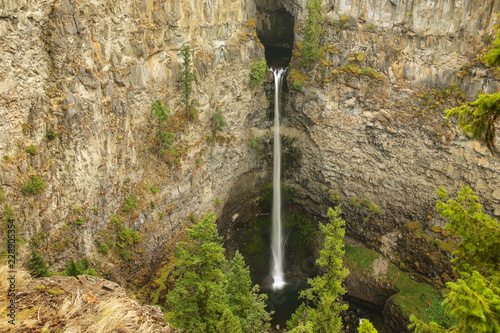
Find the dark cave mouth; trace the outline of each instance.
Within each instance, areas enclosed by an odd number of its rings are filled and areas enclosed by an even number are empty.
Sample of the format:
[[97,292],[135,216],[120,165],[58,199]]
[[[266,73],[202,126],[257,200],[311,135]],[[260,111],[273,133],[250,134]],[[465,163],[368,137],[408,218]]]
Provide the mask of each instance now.
[[287,67],[290,62],[292,54],[292,49],[290,48],[278,46],[268,45],[264,45],[265,49],[265,56],[268,66],[272,68],[283,68]]
[[289,12],[282,8],[271,10],[266,10],[259,8],[257,10],[257,24],[256,28],[258,37],[264,46],[265,48],[265,56],[269,67],[287,67],[292,56],[292,51],[294,43],[294,18]]

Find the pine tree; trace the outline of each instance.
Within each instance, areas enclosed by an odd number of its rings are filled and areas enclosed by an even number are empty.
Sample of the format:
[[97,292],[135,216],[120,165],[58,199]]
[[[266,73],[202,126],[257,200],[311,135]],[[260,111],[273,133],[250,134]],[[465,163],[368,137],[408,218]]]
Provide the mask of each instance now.
[[227,298],[224,288],[226,281],[224,270],[227,264],[221,242],[222,238],[218,234],[216,227],[214,213],[209,213],[202,218],[200,222],[194,225],[192,229],[186,229],[188,242],[179,242],[179,251],[180,261],[178,265],[176,274],[178,278],[175,287],[167,296],[168,303],[173,305],[173,316],[170,320],[174,327],[181,328],[192,333],[203,332],[209,333],[218,331],[217,325],[226,308]]
[[[301,297],[306,299],[308,304],[304,303],[298,308],[287,325],[291,329],[290,332],[315,332],[326,333],[341,332],[342,326],[340,315],[341,312],[347,310],[347,304],[342,304],[339,298],[347,292],[342,286],[342,281],[348,274],[348,270],[342,267],[342,256],[344,255],[343,244],[343,238],[345,234],[345,222],[341,217],[340,205],[334,209],[330,208],[327,214],[331,222],[325,225],[320,224],[320,229],[324,237],[323,245],[320,251],[320,256],[316,262],[324,271],[322,275],[316,277],[308,280],[311,287],[306,290],[301,292]],[[308,305],[312,302],[312,306]]]
[[269,328],[270,315],[265,309],[265,301],[268,295],[258,295],[259,287],[257,285],[252,289],[249,269],[245,265],[243,256],[237,250],[234,257],[230,263],[230,268],[226,276],[228,283],[226,287],[226,292],[229,298],[229,305],[232,313],[240,318],[240,323],[244,333],[260,332],[265,329]]
[[67,264],[65,268],[65,272],[66,276],[72,276],[77,277],[77,276],[82,274],[81,266],[80,268],[78,264],[78,263],[71,259],[71,261]]
[[188,119],[194,119],[196,116],[195,102],[191,100],[191,94],[193,91],[191,84],[195,79],[194,73],[190,70],[191,62],[191,54],[190,47],[191,46],[187,45],[181,50],[181,54],[183,59],[183,63],[179,64],[180,76],[180,81],[182,82],[183,88],[182,94],[183,94],[182,102],[184,105],[187,113]]
[[482,206],[478,202],[478,198],[469,187],[464,186],[455,199],[449,199],[445,190],[440,188],[438,194],[444,199],[448,199],[447,202],[437,201],[437,207],[442,217],[447,218],[449,222],[445,228],[454,234],[461,237],[462,241],[458,246],[458,251],[453,254],[457,256],[453,261],[458,264],[455,269],[462,277],[455,282],[447,282],[448,292],[443,303],[446,313],[459,322],[451,327],[443,327],[434,322],[426,323],[413,316],[410,317],[411,327],[417,333],[442,333],[446,332],[459,333],[477,332],[482,333],[491,333],[500,332],[500,256],[500,227],[496,219],[492,219],[482,212]]
[[45,277],[50,276],[50,274],[48,270],[48,266],[46,263],[44,258],[34,249],[32,249],[30,257],[26,265],[28,269],[28,270],[33,277]]
[[175,134],[169,132],[164,128],[170,124],[169,118],[170,116],[170,112],[168,108],[164,105],[162,103],[160,99],[156,99],[151,108],[153,115],[157,121],[157,136],[156,134],[158,146],[157,150],[159,155],[164,155],[168,151],[173,151],[173,139],[175,138]]
[[325,20],[323,16],[324,9],[322,5],[322,0],[310,0],[306,8],[308,11],[308,15],[305,24],[303,40],[299,52],[298,61],[300,66],[309,67],[317,61],[319,60],[322,54],[322,50],[320,47],[320,39],[324,33],[321,25]]
[[196,224],[190,229],[186,229],[187,242],[179,242],[178,253],[180,260],[178,264],[176,273],[177,279],[174,289],[167,296],[167,302],[172,306],[172,316],[169,320],[174,327],[183,329],[191,333],[234,332],[261,332],[269,320],[269,315],[265,310],[265,298],[255,294],[259,289],[250,289],[251,284],[249,270],[245,266],[242,255],[237,252],[234,259],[228,262],[224,255],[224,249],[221,242],[222,238],[218,234],[215,222],[215,216],[213,212],[203,217],[201,221]]

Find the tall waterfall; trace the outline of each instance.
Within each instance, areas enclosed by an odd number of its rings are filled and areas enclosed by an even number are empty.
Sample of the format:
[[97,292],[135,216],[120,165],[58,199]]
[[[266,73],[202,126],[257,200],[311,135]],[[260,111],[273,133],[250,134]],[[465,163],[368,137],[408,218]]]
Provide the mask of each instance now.
[[284,247],[282,237],[281,214],[281,189],[280,180],[281,158],[281,148],[279,122],[279,105],[282,79],[286,70],[287,69],[279,68],[270,70],[274,73],[275,89],[274,118],[274,147],[273,170],[273,193],[272,226],[272,253],[273,257],[271,273],[274,280],[272,287],[274,290],[283,288],[286,283],[284,278],[283,265],[284,257],[283,259]]

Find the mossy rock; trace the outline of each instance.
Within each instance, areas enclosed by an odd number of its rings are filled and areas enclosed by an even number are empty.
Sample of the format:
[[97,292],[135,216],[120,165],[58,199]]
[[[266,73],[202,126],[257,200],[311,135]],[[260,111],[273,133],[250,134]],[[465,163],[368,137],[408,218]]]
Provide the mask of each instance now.
[[429,229],[432,229],[430,230],[436,233],[440,233],[444,230],[439,226],[435,226],[437,225],[433,226]]

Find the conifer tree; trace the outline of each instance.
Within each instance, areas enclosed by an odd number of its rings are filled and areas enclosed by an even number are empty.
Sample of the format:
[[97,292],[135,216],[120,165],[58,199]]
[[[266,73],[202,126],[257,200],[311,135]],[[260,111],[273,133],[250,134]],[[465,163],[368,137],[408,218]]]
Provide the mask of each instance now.
[[195,103],[194,101],[191,101],[191,94],[193,91],[191,84],[195,79],[194,73],[190,70],[191,64],[191,54],[190,47],[191,46],[187,45],[181,50],[181,54],[183,59],[183,63],[179,65],[180,74],[180,78],[183,88],[182,94],[183,96],[182,100],[181,100],[185,107],[187,113],[188,119],[194,118],[196,114]]
[[[306,299],[307,303],[303,303],[297,310],[287,324],[291,332],[311,332],[326,333],[341,332],[342,326],[340,313],[348,308],[347,304],[342,304],[339,298],[347,292],[341,285],[343,280],[348,274],[348,270],[342,267],[342,256],[344,255],[343,244],[343,238],[345,234],[345,222],[341,217],[340,205],[334,209],[330,208],[327,214],[331,222],[325,225],[320,224],[320,229],[324,237],[323,245],[320,251],[320,256],[316,262],[320,268],[324,270],[323,274],[314,278],[307,280],[311,287],[306,290],[301,292],[301,297]],[[312,302],[312,306],[308,305]]]
[[245,333],[261,332],[261,331],[269,328],[270,315],[265,309],[265,301],[268,295],[258,295],[259,288],[258,284],[252,289],[249,269],[245,265],[243,256],[237,250],[234,257],[231,261],[229,270],[226,276],[228,282],[226,288],[226,292],[229,298],[229,304],[233,314],[239,317],[241,326]]
[[319,60],[322,54],[322,50],[320,47],[320,39],[324,33],[321,25],[325,20],[323,16],[324,9],[322,5],[322,0],[310,0],[306,8],[308,11],[308,15],[305,22],[304,34],[299,53],[298,61],[300,66],[309,67],[317,61]]
[[157,130],[156,128],[157,136],[156,134],[158,146],[157,149],[159,156],[166,154],[167,151],[173,151],[173,139],[175,138],[175,134],[167,131],[165,127],[170,124],[169,118],[170,116],[170,112],[168,108],[164,105],[162,103],[160,99],[156,99],[151,108],[153,115],[157,121]]
[[256,289],[250,290],[251,283],[248,269],[244,264],[243,257],[237,252],[234,259],[228,262],[224,255],[224,249],[221,242],[222,238],[218,234],[215,222],[215,216],[213,212],[203,217],[200,221],[191,228],[186,230],[187,242],[179,242],[178,253],[180,260],[178,264],[176,273],[177,279],[174,289],[167,294],[167,303],[171,305],[173,313],[169,321],[174,327],[183,329],[191,333],[235,332],[260,332],[269,320],[269,315],[265,310],[264,298],[256,294]]
[[[227,302],[227,296],[224,290],[226,279],[224,273],[226,262],[220,236],[217,232],[214,213],[210,213],[205,216],[191,229],[186,229],[186,234],[189,241],[179,243],[179,251],[180,261],[178,265],[176,274],[178,278],[174,289],[167,296],[167,302],[173,305],[173,316],[170,320],[174,327],[181,328],[192,333],[213,332],[218,332],[217,325],[223,315]],[[227,312],[224,320],[232,320]]]
[[42,255],[41,255],[34,249],[32,249],[30,257],[26,265],[30,274],[34,277],[43,277],[50,276],[50,274],[48,270],[48,266],[45,261],[45,260]]
[[453,254],[457,256],[453,261],[458,264],[455,269],[462,277],[455,282],[447,282],[448,292],[443,303],[446,313],[459,323],[451,327],[443,327],[434,322],[426,323],[413,316],[410,317],[411,327],[417,333],[466,333],[470,332],[487,333],[500,332],[500,240],[500,227],[496,219],[492,219],[482,212],[482,206],[478,202],[478,198],[469,187],[464,186],[455,199],[449,199],[445,190],[441,188],[438,193],[443,199],[448,199],[447,202],[438,201],[437,206],[439,211],[449,222],[445,228],[451,232],[461,237],[462,241],[458,246],[458,251]]

